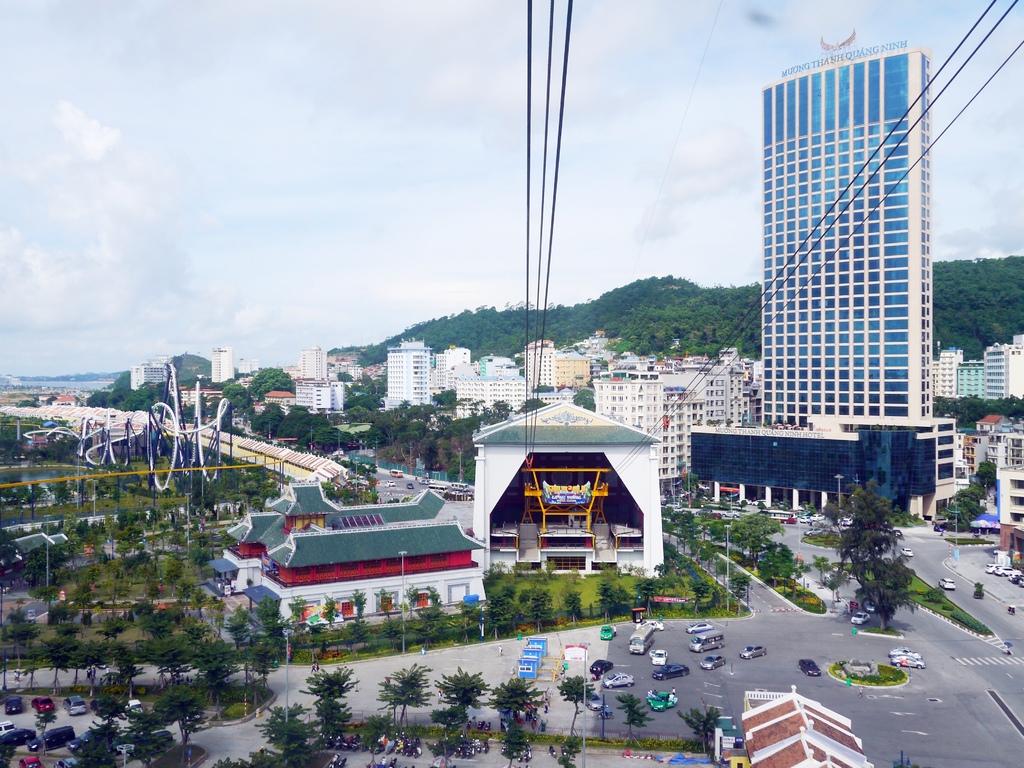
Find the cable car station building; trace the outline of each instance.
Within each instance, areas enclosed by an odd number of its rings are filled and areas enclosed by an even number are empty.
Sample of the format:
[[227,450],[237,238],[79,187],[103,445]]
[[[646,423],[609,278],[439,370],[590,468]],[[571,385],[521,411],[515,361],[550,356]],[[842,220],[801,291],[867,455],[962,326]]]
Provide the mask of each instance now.
[[557,571],[597,571],[609,566],[641,566],[650,575],[663,560],[662,526],[659,491],[660,439],[572,404],[555,404],[480,430],[473,439],[477,450],[474,531],[485,534],[484,565],[528,563],[539,570],[550,560]]

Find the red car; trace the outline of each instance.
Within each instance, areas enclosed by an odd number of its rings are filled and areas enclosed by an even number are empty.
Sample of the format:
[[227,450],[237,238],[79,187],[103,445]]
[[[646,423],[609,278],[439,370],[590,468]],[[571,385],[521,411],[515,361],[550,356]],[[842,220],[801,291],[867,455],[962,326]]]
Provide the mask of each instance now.
[[47,696],[33,698],[30,704],[33,709],[38,713],[50,711],[55,711],[55,705],[51,698]]
[[20,759],[18,763],[19,768],[45,768],[39,757],[32,755]]

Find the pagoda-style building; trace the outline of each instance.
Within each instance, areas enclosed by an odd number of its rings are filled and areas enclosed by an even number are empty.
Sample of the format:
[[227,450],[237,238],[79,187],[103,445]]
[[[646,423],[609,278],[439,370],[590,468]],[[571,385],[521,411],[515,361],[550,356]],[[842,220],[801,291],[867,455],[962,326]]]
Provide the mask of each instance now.
[[341,507],[327,500],[319,483],[292,483],[281,498],[268,504],[265,511],[251,513],[226,533],[237,542],[224,551],[223,557],[211,563],[228,581],[233,592],[242,592],[257,602],[267,596],[281,602],[282,613],[288,613],[287,604],[298,598],[306,599],[308,616],[318,615],[326,598],[333,597],[342,616],[354,615],[351,594],[359,589],[368,597],[367,612],[394,610],[400,605],[404,572],[405,588],[419,587],[424,602],[429,588],[435,589],[445,603],[457,603],[470,594],[483,598],[481,543],[468,536],[457,521],[438,519],[445,501],[428,490],[408,503]]

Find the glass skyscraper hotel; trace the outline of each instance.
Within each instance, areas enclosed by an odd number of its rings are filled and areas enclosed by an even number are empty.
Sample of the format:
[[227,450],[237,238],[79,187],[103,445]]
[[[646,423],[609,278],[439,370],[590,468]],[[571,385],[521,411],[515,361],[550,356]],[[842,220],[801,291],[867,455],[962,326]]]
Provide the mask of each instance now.
[[931,364],[932,340],[931,200],[930,119],[926,116],[929,51],[893,44],[865,50],[834,52],[830,57],[785,71],[783,79],[763,89],[763,300],[764,421],[770,428],[693,427],[692,468],[703,481],[712,481],[716,498],[723,492],[748,501],[822,506],[842,489],[872,481],[896,506],[929,519],[953,493],[955,422],[932,418]]
[[803,69],[763,89],[763,297],[764,421],[835,430],[834,424],[913,425],[931,417],[932,284],[930,250],[931,169],[928,155],[912,168],[929,145],[930,119],[922,114],[928,102],[921,95],[929,77],[929,53],[924,48],[902,49],[856,58],[859,53],[838,53],[817,70]]

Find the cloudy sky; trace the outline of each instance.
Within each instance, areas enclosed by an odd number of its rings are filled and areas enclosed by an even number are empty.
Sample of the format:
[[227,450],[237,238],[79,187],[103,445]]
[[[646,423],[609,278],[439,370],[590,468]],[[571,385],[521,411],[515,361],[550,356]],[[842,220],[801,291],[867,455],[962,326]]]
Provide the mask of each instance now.
[[[172,0],[10,0],[0,7],[0,374],[22,375],[121,370],[157,354],[200,353],[225,343],[264,364],[294,364],[302,347],[375,343],[419,321],[487,305],[501,307],[524,300],[526,3],[506,0],[317,1]],[[838,43],[856,29],[858,46],[900,41],[931,47],[936,70],[985,7],[984,2],[921,0],[756,2],[749,0],[582,0],[575,4],[550,295],[552,303],[575,304],[636,279],[673,274],[707,285],[752,283],[757,279],[760,207],[760,90],[788,67],[820,56],[819,38]],[[933,242],[939,258],[991,257],[1024,252],[1024,155],[1020,152],[1024,107],[1024,54],[1019,54],[935,149]],[[1024,35],[1024,9],[1017,7],[935,108],[935,136]],[[536,5],[535,71],[540,92],[547,3]],[[992,22],[1011,0],[997,0]]]

